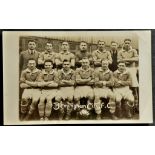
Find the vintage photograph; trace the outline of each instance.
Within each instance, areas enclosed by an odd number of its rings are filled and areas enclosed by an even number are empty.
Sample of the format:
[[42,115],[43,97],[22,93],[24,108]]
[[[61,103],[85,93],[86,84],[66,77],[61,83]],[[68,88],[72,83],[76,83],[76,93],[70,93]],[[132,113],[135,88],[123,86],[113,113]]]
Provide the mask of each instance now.
[[[93,121],[95,122],[100,121],[104,122],[109,120],[116,121],[132,121],[140,119],[140,93],[141,89],[139,87],[141,74],[140,73],[140,38],[138,33],[130,31],[105,31],[99,32],[93,31],[58,31],[44,32],[46,33],[32,31],[27,34],[20,32],[16,40],[18,52],[17,56],[17,79],[18,83],[17,87],[18,99],[16,104],[17,108],[15,112],[18,118],[20,123],[25,122],[44,122],[48,121],[48,123],[63,121],[66,122],[73,121]],[[13,39],[13,35],[11,36],[10,41]]]

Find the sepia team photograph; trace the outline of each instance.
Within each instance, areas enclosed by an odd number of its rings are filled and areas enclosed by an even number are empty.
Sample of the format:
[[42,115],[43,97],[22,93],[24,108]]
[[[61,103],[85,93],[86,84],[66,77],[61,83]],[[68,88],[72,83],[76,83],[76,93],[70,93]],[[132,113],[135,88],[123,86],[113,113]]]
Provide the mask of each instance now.
[[[142,98],[149,98],[151,101],[151,96],[147,96],[148,91],[145,89],[145,76],[149,79],[149,73],[143,76],[142,72],[145,70],[144,66],[151,68],[147,63],[150,58],[141,53],[147,52],[151,54],[150,41],[151,39],[146,42],[142,38],[143,35],[145,39],[151,37],[149,32],[142,33],[138,31],[54,31],[46,32],[38,31],[22,32],[18,32],[6,32],[4,44],[6,46],[5,50],[9,49],[17,53],[15,62],[16,64],[15,70],[17,70],[15,83],[16,87],[12,86],[12,89],[15,91],[17,103],[11,103],[16,106],[12,108],[13,114],[6,111],[11,116],[16,118],[18,123],[16,124],[50,124],[69,123],[73,124],[80,123],[127,123],[150,122],[152,118],[151,107],[152,109],[152,104],[147,104]],[[142,47],[144,44],[142,42],[146,43],[147,47]],[[7,42],[11,42],[9,47],[7,46]],[[140,121],[141,117],[145,120]],[[144,108],[148,105],[148,109]],[[146,59],[146,62],[141,60]],[[14,121],[9,122],[14,124]],[[12,76],[12,83],[14,79]]]

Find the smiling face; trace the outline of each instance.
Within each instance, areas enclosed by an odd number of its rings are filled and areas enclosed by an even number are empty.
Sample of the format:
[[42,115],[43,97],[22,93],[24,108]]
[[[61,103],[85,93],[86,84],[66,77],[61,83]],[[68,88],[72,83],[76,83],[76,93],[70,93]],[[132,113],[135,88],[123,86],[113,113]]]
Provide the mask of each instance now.
[[81,42],[80,45],[80,50],[82,51],[86,51],[87,49],[87,43],[83,42]]
[[33,41],[29,41],[28,44],[28,49],[33,50],[36,48],[36,43]]
[[68,51],[69,47],[69,46],[68,42],[63,42],[62,45],[62,50],[64,51]]
[[27,65],[30,70],[34,70],[36,66],[36,61],[34,60],[29,60],[28,63],[28,65]]

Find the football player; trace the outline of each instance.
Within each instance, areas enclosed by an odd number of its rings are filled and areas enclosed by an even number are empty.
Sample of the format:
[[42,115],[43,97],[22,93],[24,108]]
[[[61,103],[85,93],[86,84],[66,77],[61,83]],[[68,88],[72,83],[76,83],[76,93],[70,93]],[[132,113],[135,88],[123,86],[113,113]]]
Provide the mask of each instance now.
[[40,99],[40,101],[38,105],[39,114],[40,116],[40,120],[49,120],[49,118],[51,115],[53,99],[55,98],[57,92],[58,82],[58,76],[56,70],[53,69],[53,62],[50,60],[45,60],[44,65],[44,71],[43,69],[39,77],[39,81],[38,86],[42,88]]
[[[110,110],[112,120],[113,119],[117,119],[117,117],[115,115],[115,100],[114,95],[111,89],[109,88],[113,86],[113,75],[112,71],[109,70],[108,66],[109,62],[107,60],[103,60],[105,61],[102,61],[102,67],[97,70],[96,69],[95,76],[95,89],[94,87],[95,98],[94,105],[95,111],[97,115],[96,119],[101,119],[101,108],[102,110],[101,100],[102,98],[107,99],[109,99],[109,104],[108,102],[107,106]],[[106,106],[104,102],[104,107]]]
[[64,41],[63,43],[62,41],[62,51],[56,55],[55,61],[57,68],[62,68],[63,61],[66,59],[67,60],[71,63],[71,67],[73,67],[74,69],[75,65],[75,57],[73,53],[69,52],[69,46],[68,42]]
[[77,110],[77,116],[79,115],[80,107],[79,109],[80,105],[80,99],[84,98],[88,99],[87,105],[86,109],[89,110],[88,107],[92,107],[91,106],[93,103],[94,98],[94,94],[92,86],[94,85],[94,71],[91,67],[90,69],[90,63],[88,58],[83,58],[81,64],[82,62],[82,64],[81,68],[77,68],[76,71],[76,87],[74,92],[75,108],[76,112]]
[[138,54],[136,49],[132,48],[131,43],[131,39],[125,39],[124,42],[122,50],[118,53],[118,62],[125,62],[126,64],[127,69],[131,75],[131,81],[132,79],[131,88],[132,89],[135,99],[135,106],[137,107],[135,107],[138,111],[138,88],[139,86],[137,77],[138,71],[138,61],[139,59]]
[[[20,79],[20,86],[23,90],[24,89],[22,96],[21,103],[21,114],[23,114],[24,118],[22,118],[28,120],[32,115],[34,111],[35,110],[39,100],[41,92],[38,86],[39,76],[41,71],[36,68],[36,61],[33,59],[29,59],[28,62],[27,67],[26,69],[22,71]],[[32,103],[31,101],[32,99]],[[29,106],[30,104],[30,108]]]
[[107,60],[110,65],[112,62],[111,53],[110,52],[106,50],[105,45],[105,41],[103,41],[99,40],[98,43],[98,49],[92,52],[92,54],[95,68],[96,67],[100,67],[101,66],[101,62],[104,60]]
[[93,62],[92,60],[92,56],[90,52],[88,52],[88,46],[86,42],[85,41],[81,41],[83,42],[80,42],[80,46],[79,44],[80,50],[75,53],[75,58],[76,56],[75,60],[76,62],[76,67],[81,67],[81,63],[83,58],[86,57],[89,59],[91,66]]
[[63,118],[66,113],[65,120],[69,120],[71,116],[71,113],[73,109],[73,103],[74,87],[75,79],[75,75],[74,71],[70,68],[70,62],[68,60],[64,60],[63,63],[63,67],[62,69],[58,71],[59,85],[60,89],[58,91],[56,98],[56,102],[60,104],[59,105],[60,110],[59,108],[60,113],[59,118],[60,120],[63,119]]
[[45,51],[42,52],[39,56],[38,61],[38,65],[41,66],[42,69],[44,66],[45,59],[46,60],[51,60],[54,66],[55,62],[55,58],[56,54],[53,50],[53,46],[51,42],[47,42],[45,47]]
[[126,66],[124,62],[119,62],[118,65],[118,69],[114,72],[113,76],[114,74],[114,86],[113,91],[115,96],[116,106],[117,114],[120,119],[123,115],[122,110],[122,98],[125,102],[125,115],[127,118],[131,118],[132,116],[131,111],[131,107],[135,106],[134,105],[134,97],[131,90],[130,91],[129,87],[131,84],[131,76],[129,72],[126,68]]

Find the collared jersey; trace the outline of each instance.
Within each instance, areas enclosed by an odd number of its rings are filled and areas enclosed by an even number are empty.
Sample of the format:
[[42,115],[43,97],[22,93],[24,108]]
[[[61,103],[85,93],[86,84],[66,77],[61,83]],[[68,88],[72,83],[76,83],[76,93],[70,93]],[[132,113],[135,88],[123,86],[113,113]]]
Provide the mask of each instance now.
[[115,83],[118,83],[116,82],[121,81],[123,86],[130,86],[132,81],[131,79],[131,75],[130,74],[128,71],[124,71],[122,74],[119,70],[116,70],[113,75]]
[[92,58],[92,56],[90,52],[86,51],[87,52],[77,51],[75,55],[76,59],[76,63],[77,62],[83,59],[84,58],[88,58],[90,61]]
[[113,75],[112,70],[111,72],[108,68],[105,72],[102,68],[98,68],[100,69],[96,70],[95,75],[95,84],[96,84],[101,81],[106,81],[107,82],[106,85],[109,86],[113,86]]
[[[120,61],[124,59],[127,59],[134,58],[138,57],[137,51],[135,49],[131,48],[129,49],[131,50],[125,51],[127,50],[123,49],[122,50],[118,52],[118,61]],[[128,62],[128,64],[132,64],[134,62]]]
[[96,50],[92,52],[93,60],[96,61],[99,59],[101,59],[101,61],[104,60],[108,60],[110,64],[111,63],[112,63],[111,53],[110,52],[106,50],[102,51],[102,52],[97,49],[98,50]]
[[67,72],[66,72],[62,69],[58,71],[58,74],[59,80],[75,80],[75,72],[71,69]]
[[27,68],[27,64],[29,59],[31,59],[31,58],[36,60],[36,64],[37,63],[39,56],[39,52],[35,50],[31,51],[29,50],[27,50],[20,53],[20,69],[21,69],[23,70]]
[[[61,80],[65,80],[70,81],[70,80],[75,81],[75,72],[71,69],[67,72],[66,72],[62,69],[58,71],[58,77],[60,84],[61,82]],[[68,86],[68,84],[63,84],[63,86]]]
[[38,81],[39,81],[39,77],[41,72],[40,70],[36,68],[32,71],[27,68],[28,69],[23,70],[21,74],[20,81],[21,82],[25,82],[25,80],[33,82]]
[[63,62],[66,58],[66,60],[71,61],[71,59],[75,59],[75,57],[73,53],[69,52],[69,51],[65,53],[62,51],[56,55],[56,59],[59,59],[60,62]]
[[58,82],[58,76],[57,71],[53,69],[54,70],[49,71],[51,72],[47,72],[44,70],[43,69],[40,75],[39,81],[49,82],[50,81]]
[[76,79],[86,79],[91,78],[93,81],[94,77],[94,69],[90,68],[90,67],[86,70],[85,70],[81,67],[82,68],[77,68],[76,71]]
[[56,53],[54,52],[50,52],[50,53],[47,51],[42,52],[39,56],[39,59],[43,60],[41,61],[50,60],[54,63],[55,61]]

